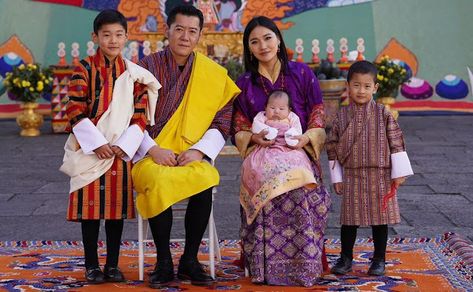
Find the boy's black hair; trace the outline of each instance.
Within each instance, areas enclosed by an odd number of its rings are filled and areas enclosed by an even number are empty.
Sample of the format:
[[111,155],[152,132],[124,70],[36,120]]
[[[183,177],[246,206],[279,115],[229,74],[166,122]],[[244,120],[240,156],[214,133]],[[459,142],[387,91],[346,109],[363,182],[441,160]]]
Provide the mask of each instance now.
[[94,20],[93,25],[94,32],[96,35],[103,25],[110,24],[116,24],[114,23],[120,24],[124,29],[126,33],[127,31],[127,21],[123,14],[116,10],[112,9],[109,9],[101,11]]
[[197,17],[199,21],[200,30],[202,30],[204,22],[204,18],[202,12],[198,9],[195,7],[191,5],[180,5],[175,7],[170,11],[166,22],[168,27],[170,27],[175,21],[177,13],[178,14]]
[[288,104],[289,108],[292,108],[292,99],[289,93],[286,91],[282,89],[277,89],[275,90],[274,90],[270,93],[266,102],[266,106],[267,105],[270,99],[273,98],[277,98],[283,96],[287,96],[288,100]]
[[350,82],[350,80],[354,74],[368,74],[372,76],[375,84],[377,83],[377,77],[378,71],[375,65],[369,61],[363,60],[362,61],[358,61],[352,64],[349,69],[347,77],[347,82]]
[[274,22],[270,19],[264,16],[257,16],[250,21],[245,28],[243,38],[243,46],[244,60],[245,70],[251,72],[252,80],[254,84],[256,81],[256,76],[258,76],[258,66],[259,62],[251,53],[249,46],[249,37],[251,33],[257,26],[261,26],[273,31],[276,35],[280,42],[279,48],[277,56],[281,63],[281,71],[286,72],[289,62],[285,44],[281,33],[279,29]]

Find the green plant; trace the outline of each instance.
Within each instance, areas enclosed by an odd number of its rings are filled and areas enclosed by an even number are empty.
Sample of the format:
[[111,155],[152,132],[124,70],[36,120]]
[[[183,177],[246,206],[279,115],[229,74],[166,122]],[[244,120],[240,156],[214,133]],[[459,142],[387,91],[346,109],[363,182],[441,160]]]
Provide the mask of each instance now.
[[378,70],[377,81],[379,85],[377,92],[377,97],[396,97],[398,89],[400,85],[408,80],[407,71],[401,66],[395,63],[387,56],[383,56],[379,63],[375,63]]
[[44,93],[50,92],[52,88],[52,74],[50,69],[43,68],[38,64],[23,64],[13,67],[12,72],[8,72],[3,82],[9,94],[10,99],[23,102],[35,102]]
[[244,73],[244,66],[238,60],[238,59],[231,58],[229,59],[222,65],[227,69],[228,73],[228,74],[232,80],[236,81],[240,75]]

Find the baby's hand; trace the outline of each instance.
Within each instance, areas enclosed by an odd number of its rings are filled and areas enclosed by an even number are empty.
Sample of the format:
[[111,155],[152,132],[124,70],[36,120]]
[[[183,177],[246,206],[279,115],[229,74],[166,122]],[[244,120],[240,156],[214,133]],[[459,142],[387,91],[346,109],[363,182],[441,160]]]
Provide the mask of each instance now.
[[333,186],[336,194],[341,195],[342,195],[343,188],[343,184],[340,182],[338,183],[334,183]]

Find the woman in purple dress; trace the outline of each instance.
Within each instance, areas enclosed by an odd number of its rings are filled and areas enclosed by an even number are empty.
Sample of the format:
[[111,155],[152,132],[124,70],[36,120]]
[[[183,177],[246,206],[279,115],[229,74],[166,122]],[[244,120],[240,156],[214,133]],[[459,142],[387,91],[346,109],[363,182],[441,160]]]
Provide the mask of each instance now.
[[[275,140],[269,141],[263,137],[268,133],[263,131],[258,134],[251,133],[251,126],[254,118],[259,112],[264,110],[269,94],[276,89],[288,92],[292,99],[291,109],[299,117],[304,134],[294,137],[300,142],[292,148],[306,150],[312,162],[312,170],[317,181],[322,182],[319,161],[320,153],[325,141],[324,117],[322,97],[318,82],[308,65],[288,61],[285,45],[279,30],[272,20],[261,16],[252,19],[246,27],[243,38],[244,48],[244,60],[246,72],[236,81],[242,92],[235,101],[235,111],[233,119],[234,142],[244,158],[256,147],[266,147],[273,144]],[[288,285],[311,286],[315,284],[323,271],[322,262],[324,232],[330,203],[330,197],[322,183],[315,190],[302,187],[278,196],[265,203],[251,223],[247,223],[245,211],[242,207],[241,237],[246,266],[250,273],[252,282],[273,285]],[[241,196],[245,195],[243,190]]]

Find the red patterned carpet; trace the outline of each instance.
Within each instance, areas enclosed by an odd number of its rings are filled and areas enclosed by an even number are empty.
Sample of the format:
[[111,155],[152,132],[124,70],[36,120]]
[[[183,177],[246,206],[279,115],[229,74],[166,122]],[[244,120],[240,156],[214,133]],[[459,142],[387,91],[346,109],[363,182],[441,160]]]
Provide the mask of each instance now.
[[[243,276],[243,271],[234,265],[233,261],[240,255],[238,241],[222,241],[223,261],[217,265],[217,284],[212,287],[200,288],[185,282],[176,282],[164,291],[198,291],[221,290],[231,291],[235,290],[246,291],[473,291],[473,247],[471,243],[454,234],[449,233],[435,238],[394,238],[389,241],[387,257],[387,275],[382,277],[371,277],[366,275],[369,259],[372,255],[372,243],[370,239],[358,239],[353,272],[345,276],[323,275],[318,285],[310,288],[255,285]],[[120,265],[128,281],[124,283],[114,284],[88,285],[84,280],[82,249],[81,242],[59,241],[50,241],[14,242],[0,242],[0,290],[9,291],[138,291],[151,291],[145,283],[138,281],[137,242],[123,242]],[[326,245],[329,261],[335,261],[340,247],[338,240],[327,240]],[[152,270],[155,256],[153,246],[148,246],[146,252],[147,271]],[[176,265],[183,246],[176,242],[172,248]],[[207,249],[204,245],[201,250],[202,260],[205,260]],[[101,261],[105,260],[101,254]]]

